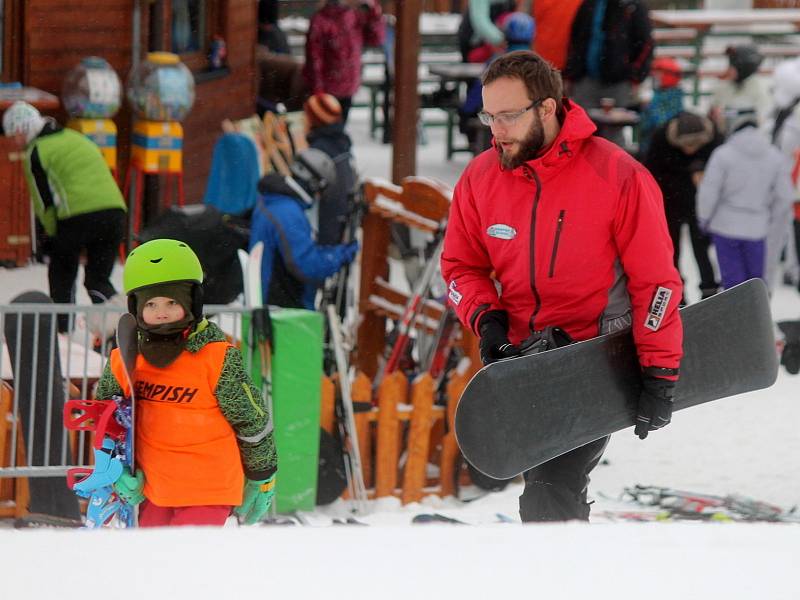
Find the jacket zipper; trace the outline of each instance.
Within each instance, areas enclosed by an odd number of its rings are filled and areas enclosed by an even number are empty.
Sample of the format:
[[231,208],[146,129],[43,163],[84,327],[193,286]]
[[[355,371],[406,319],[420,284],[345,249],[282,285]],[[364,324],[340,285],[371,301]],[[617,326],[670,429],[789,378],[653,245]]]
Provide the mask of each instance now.
[[534,309],[529,320],[529,325],[531,332],[535,331],[535,319],[541,307],[541,300],[536,285],[536,272],[535,249],[536,223],[538,207],[541,195],[541,182],[537,173],[534,169],[527,166],[525,172],[528,179],[532,177],[536,185],[536,191],[532,211],[530,242],[530,282],[531,288],[534,298]]
[[558,247],[563,224],[565,216],[565,209],[562,209],[559,214],[555,236],[549,271],[549,276],[551,279],[554,275],[554,271]]

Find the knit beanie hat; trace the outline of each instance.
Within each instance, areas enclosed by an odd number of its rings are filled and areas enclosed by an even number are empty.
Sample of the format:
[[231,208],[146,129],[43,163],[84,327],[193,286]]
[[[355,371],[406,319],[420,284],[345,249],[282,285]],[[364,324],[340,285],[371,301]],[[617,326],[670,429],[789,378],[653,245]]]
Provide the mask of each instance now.
[[[157,284],[142,288],[133,292],[136,298],[137,313],[136,318],[139,331],[139,349],[146,360],[156,367],[163,368],[172,363],[183,350],[189,328],[194,324],[195,319],[192,309],[192,282],[168,282],[161,284]],[[143,311],[146,303],[154,297],[164,297],[173,299],[184,308],[185,314],[181,320],[170,323],[153,325],[145,323],[143,316]]]
[[338,100],[332,95],[323,93],[318,93],[310,97],[304,104],[303,108],[310,128],[333,124],[341,121],[342,111],[341,106]]
[[681,66],[677,61],[669,57],[658,57],[651,63],[651,73],[659,88],[671,88],[679,85],[681,78]]
[[666,130],[666,137],[669,144],[684,151],[695,150],[712,141],[714,137],[714,130],[712,122],[708,118],[689,112],[682,112],[668,123]]

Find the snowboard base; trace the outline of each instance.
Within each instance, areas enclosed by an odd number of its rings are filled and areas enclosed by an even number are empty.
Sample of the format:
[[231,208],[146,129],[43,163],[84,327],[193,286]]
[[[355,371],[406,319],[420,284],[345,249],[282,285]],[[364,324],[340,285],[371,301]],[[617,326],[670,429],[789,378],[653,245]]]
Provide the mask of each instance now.
[[[606,335],[542,353],[504,360],[484,367],[474,375],[461,396],[455,416],[455,431],[458,443],[466,459],[484,474],[499,479],[507,479],[583,445],[634,425],[641,385],[640,367],[630,331]],[[769,387],[777,378],[778,363],[767,289],[763,281],[755,278],[681,310],[684,334],[684,353],[674,399],[674,411],[722,398]]]

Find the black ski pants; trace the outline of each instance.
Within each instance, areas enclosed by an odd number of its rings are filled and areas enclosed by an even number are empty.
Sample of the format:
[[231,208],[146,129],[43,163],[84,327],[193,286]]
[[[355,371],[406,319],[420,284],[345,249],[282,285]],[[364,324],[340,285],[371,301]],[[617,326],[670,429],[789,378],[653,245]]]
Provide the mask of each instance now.
[[668,215],[667,220],[669,232],[674,248],[674,266],[679,269],[681,228],[685,222],[689,227],[690,236],[693,254],[700,274],[700,289],[703,296],[710,295],[717,291],[718,285],[709,255],[709,251],[711,243],[710,237],[701,231],[694,215],[681,216],[677,215]]
[[524,473],[525,488],[519,499],[521,521],[526,522],[538,522],[579,520],[588,521],[591,506],[586,502],[589,479],[589,474],[599,462],[610,438],[608,436],[587,444],[544,463]]
[[[75,298],[75,281],[77,276],[81,252],[86,251],[85,277],[84,286],[94,304],[103,302],[115,294],[116,290],[111,283],[110,277],[124,233],[125,223],[125,212],[121,209],[112,209],[83,214],[58,221],[56,236],[52,239],[49,252],[50,258],[48,277],[51,298],[56,303],[72,303]],[[59,315],[58,324],[59,331],[64,332],[69,329],[68,315]]]

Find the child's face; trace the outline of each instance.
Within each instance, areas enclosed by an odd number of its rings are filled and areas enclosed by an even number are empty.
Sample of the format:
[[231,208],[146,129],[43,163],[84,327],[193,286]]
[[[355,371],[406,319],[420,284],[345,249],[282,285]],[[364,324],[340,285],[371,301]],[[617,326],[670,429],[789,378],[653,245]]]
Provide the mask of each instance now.
[[173,323],[182,320],[185,316],[185,311],[183,307],[173,299],[165,297],[154,297],[146,302],[142,311],[142,318],[147,325],[160,325]]

